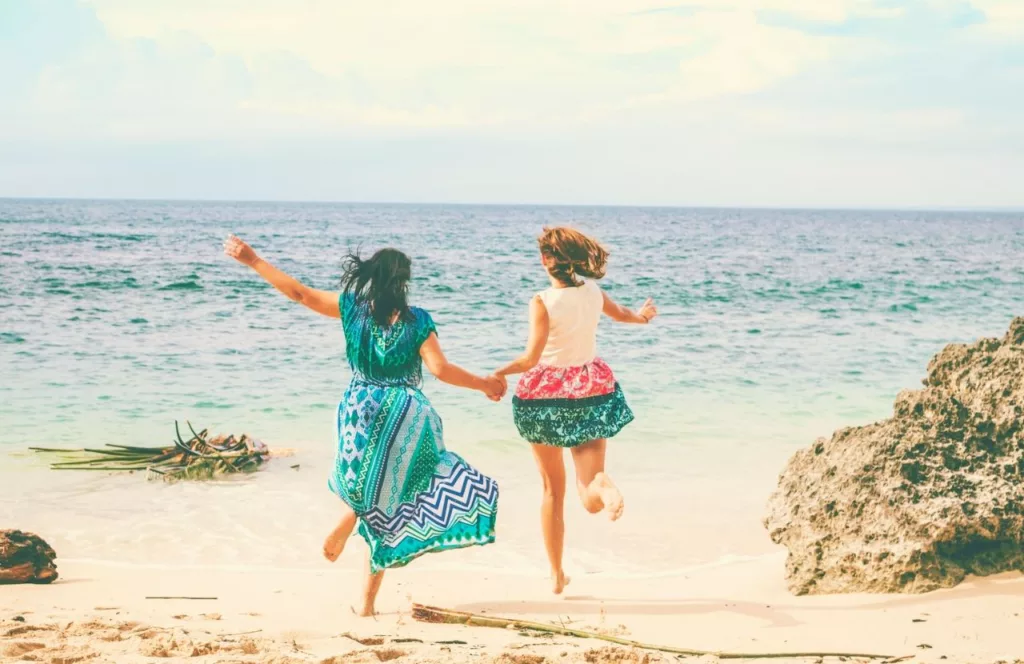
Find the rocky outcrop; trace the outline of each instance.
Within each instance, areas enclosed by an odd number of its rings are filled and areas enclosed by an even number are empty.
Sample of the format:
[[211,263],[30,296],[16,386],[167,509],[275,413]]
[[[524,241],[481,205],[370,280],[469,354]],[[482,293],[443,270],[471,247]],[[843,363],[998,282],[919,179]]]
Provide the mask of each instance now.
[[984,575],[1024,568],[1024,318],[1016,318],[1003,339],[985,339],[970,345],[949,345],[930,361],[923,389],[898,394],[891,419],[866,426],[843,429],[794,455],[782,472],[764,521],[773,541],[788,547],[787,582],[795,594],[863,592],[924,592],[958,584],[967,574]]
[[18,530],[0,530],[0,584],[35,583],[45,584],[57,580],[58,574],[54,560],[57,554],[46,542],[36,535]]

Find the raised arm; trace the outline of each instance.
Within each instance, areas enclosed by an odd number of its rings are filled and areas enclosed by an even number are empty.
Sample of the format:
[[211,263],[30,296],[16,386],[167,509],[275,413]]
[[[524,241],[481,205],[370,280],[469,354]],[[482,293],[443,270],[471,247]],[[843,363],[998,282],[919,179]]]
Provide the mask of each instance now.
[[301,304],[322,315],[340,319],[339,300],[340,293],[314,289],[302,283],[264,260],[244,241],[230,234],[225,242],[224,247],[225,254],[250,267],[275,288],[290,299]]
[[539,296],[534,296],[530,303],[529,312],[529,333],[525,352],[519,357],[495,372],[497,376],[505,376],[523,373],[533,368],[538,364],[549,334],[549,317],[545,306]]
[[651,298],[647,299],[638,312],[635,312],[613,301],[606,292],[602,291],[603,299],[603,313],[618,322],[624,323],[647,324],[658,315],[657,309]]
[[442,350],[436,333],[432,332],[422,344],[419,351],[421,358],[429,371],[441,381],[454,386],[481,391],[494,401],[503,397],[506,387],[504,380],[491,376],[486,378],[472,373],[448,361]]

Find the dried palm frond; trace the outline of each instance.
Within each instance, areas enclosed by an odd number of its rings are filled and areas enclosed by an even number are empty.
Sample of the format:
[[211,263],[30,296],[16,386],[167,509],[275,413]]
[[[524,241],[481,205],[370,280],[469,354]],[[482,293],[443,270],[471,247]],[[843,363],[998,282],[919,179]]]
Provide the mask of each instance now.
[[264,443],[245,434],[237,438],[233,435],[210,436],[207,428],[198,432],[186,421],[191,438],[183,439],[177,420],[175,423],[175,438],[169,447],[142,447],[107,444],[101,449],[89,448],[79,449],[29,448],[37,452],[59,455],[60,460],[52,463],[51,468],[59,470],[146,471],[152,476],[170,480],[185,479],[209,479],[222,475],[256,471],[270,456],[270,451]]

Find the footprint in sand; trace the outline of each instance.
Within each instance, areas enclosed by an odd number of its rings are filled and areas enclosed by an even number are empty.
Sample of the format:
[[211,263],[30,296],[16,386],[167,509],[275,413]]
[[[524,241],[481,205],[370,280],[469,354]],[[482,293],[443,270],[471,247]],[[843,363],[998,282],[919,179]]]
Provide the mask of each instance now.
[[12,658],[21,658],[28,653],[38,650],[47,648],[44,643],[32,642],[15,642],[13,643],[5,644],[0,652],[5,657]]
[[32,625],[23,625],[8,630],[2,635],[5,637],[11,637],[33,632],[53,630],[53,627],[48,627]]
[[341,656],[335,656],[322,660],[319,664],[375,664],[378,662],[385,662],[399,659],[410,653],[405,651],[393,648],[381,648],[354,652]]
[[195,642],[183,634],[164,634],[144,642],[138,648],[139,653],[148,657],[173,658],[200,657],[216,653],[221,649],[218,644],[210,642]]

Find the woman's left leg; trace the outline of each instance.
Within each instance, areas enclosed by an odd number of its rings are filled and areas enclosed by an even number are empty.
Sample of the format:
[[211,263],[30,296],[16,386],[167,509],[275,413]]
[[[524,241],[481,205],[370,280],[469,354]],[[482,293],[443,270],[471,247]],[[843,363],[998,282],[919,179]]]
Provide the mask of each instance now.
[[594,439],[571,449],[576,472],[577,488],[583,506],[590,513],[605,511],[610,520],[614,521],[621,517],[624,507],[624,501],[621,493],[605,472],[606,439]]

